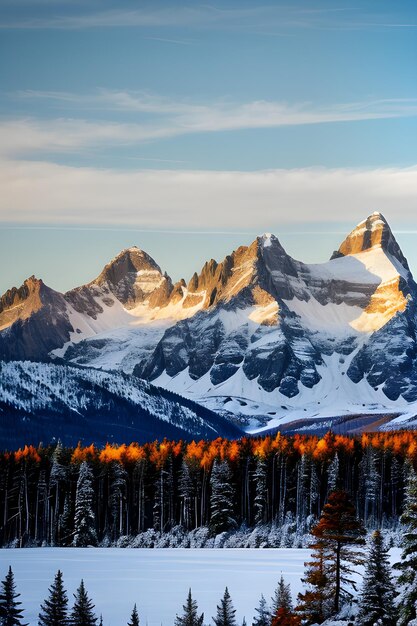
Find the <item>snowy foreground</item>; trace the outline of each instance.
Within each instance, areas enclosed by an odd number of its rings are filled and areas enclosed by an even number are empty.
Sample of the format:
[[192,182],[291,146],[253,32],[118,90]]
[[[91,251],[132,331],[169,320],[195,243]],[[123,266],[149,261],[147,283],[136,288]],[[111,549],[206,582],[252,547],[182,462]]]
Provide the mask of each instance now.
[[[105,626],[123,626],[127,623],[134,603],[138,605],[141,624],[150,626],[173,625],[176,613],[180,612],[190,586],[201,611],[205,613],[205,623],[209,624],[227,584],[236,609],[239,623],[245,617],[250,624],[262,592],[269,602],[281,574],[291,586],[294,598],[302,588],[301,578],[304,571],[304,562],[309,559],[309,549],[247,549],[237,550],[213,549],[203,550],[170,549],[158,550],[153,549],[81,548],[41,548],[36,549],[5,549],[0,551],[0,575],[3,579],[9,564],[13,569],[18,590],[25,609],[25,619],[31,626],[36,624],[40,604],[46,596],[54,575],[59,568],[63,571],[65,584],[71,600],[80,579],[84,578],[87,590],[95,603],[97,612],[102,613]],[[391,549],[391,559],[393,563],[400,559],[400,549]]]

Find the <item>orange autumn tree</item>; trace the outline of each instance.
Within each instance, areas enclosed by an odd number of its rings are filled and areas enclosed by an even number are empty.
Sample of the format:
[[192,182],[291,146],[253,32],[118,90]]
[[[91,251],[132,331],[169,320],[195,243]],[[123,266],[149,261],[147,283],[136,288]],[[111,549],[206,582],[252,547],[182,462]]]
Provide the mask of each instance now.
[[310,531],[315,540],[312,546],[314,559],[306,564],[307,569],[304,581],[308,586],[307,592],[299,595],[299,603],[298,611],[308,624],[321,623],[327,618],[337,615],[341,608],[342,602],[349,600],[352,596],[349,587],[356,589],[354,581],[350,577],[354,566],[364,563],[362,552],[357,548],[364,544],[364,538],[365,530],[361,522],[357,517],[355,508],[345,491],[337,491],[330,494],[328,501],[324,508],[319,523]]

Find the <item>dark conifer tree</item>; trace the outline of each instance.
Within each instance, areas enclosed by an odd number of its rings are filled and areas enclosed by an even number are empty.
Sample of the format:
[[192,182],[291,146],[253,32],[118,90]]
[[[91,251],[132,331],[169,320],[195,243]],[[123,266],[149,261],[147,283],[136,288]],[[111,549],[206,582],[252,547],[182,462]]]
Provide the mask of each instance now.
[[272,600],[272,607],[271,614],[272,618],[271,622],[271,626],[294,626],[300,623],[300,619],[294,612],[291,594],[291,590],[290,585],[285,583],[283,576],[281,577]]
[[283,576],[281,574],[281,577],[274,594],[274,596],[272,599],[271,612],[273,616],[279,609],[283,608],[290,612],[294,609],[293,608],[290,585],[285,583]]
[[261,524],[266,522],[268,513],[267,507],[268,503],[267,474],[267,464],[266,460],[262,455],[256,458],[256,469],[253,476],[255,485],[255,497],[254,501],[255,519],[254,518],[255,524]]
[[232,483],[232,476],[227,460],[222,461],[215,459],[210,480],[211,491],[210,514],[210,527],[213,535],[236,527],[235,509],[234,507],[235,495]]
[[5,578],[1,583],[0,596],[0,626],[27,626],[22,624],[22,615],[23,611],[20,607],[22,603],[16,599],[21,596],[16,591],[13,572],[11,567],[9,567],[8,573]]
[[87,462],[83,462],[80,466],[79,475],[77,483],[75,506],[75,522],[74,520],[75,531],[73,543],[74,546],[84,547],[97,544],[97,538],[95,526],[95,518],[93,508],[94,491],[93,486],[93,477],[92,472]]
[[396,621],[397,613],[394,602],[396,594],[392,580],[388,556],[388,549],[384,547],[383,539],[380,531],[376,530],[373,534],[371,543],[367,557],[364,579],[359,601],[359,610],[357,618],[357,622],[358,626],[372,626],[377,623],[380,626],[396,626]]
[[216,615],[213,619],[215,626],[237,626],[235,615],[236,611],[233,606],[233,603],[229,592],[227,586],[226,588],[223,597],[217,607],[217,611]]
[[139,626],[139,617],[136,604],[135,604],[131,615],[130,622],[128,622],[128,626]]
[[405,527],[402,540],[402,549],[401,562],[395,566],[402,571],[398,580],[402,588],[399,606],[398,626],[408,626],[409,623],[417,618],[417,506],[417,473],[410,467],[406,486],[405,503],[404,510],[401,520]]
[[67,610],[68,598],[63,583],[63,577],[61,572],[59,569],[55,576],[54,581],[49,590],[49,596],[41,606],[41,609],[38,622],[39,626],[64,626],[69,623]]
[[196,601],[192,597],[191,588],[190,588],[185,605],[183,605],[183,614],[180,616],[176,615],[175,626],[203,626],[204,614],[198,615],[198,606]]
[[86,592],[83,580],[82,579],[79,587],[74,595],[75,600],[73,608],[71,612],[70,621],[71,626],[96,626],[97,622],[97,619],[94,613],[94,605]]
[[256,607],[255,610],[257,614],[253,620],[253,626],[270,626],[271,620],[271,616],[269,608],[265,598],[262,593],[257,609]]

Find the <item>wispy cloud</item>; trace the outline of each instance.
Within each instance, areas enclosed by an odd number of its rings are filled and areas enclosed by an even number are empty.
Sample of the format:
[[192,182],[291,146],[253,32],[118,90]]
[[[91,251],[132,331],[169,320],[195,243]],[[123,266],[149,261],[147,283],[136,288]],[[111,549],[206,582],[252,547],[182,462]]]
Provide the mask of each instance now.
[[20,97],[49,100],[59,105],[121,112],[133,114],[137,122],[116,122],[61,118],[44,120],[31,118],[0,121],[1,144],[0,155],[21,155],[39,152],[69,152],[85,147],[124,145],[134,145],[182,135],[302,125],[337,123],[417,116],[417,99],[387,99],[359,102],[351,102],[318,107],[307,103],[289,103],[259,100],[241,104],[223,100],[204,104],[187,101],[178,101],[149,94],[107,91],[102,91],[94,95],[80,96],[72,93],[30,91],[21,93]]
[[275,224],[302,224],[316,221],[334,223],[339,221],[341,215],[348,215],[355,222],[374,210],[386,211],[395,221],[413,222],[417,209],[417,168],[347,169],[317,168],[247,172],[233,171],[148,170],[124,171],[69,167],[46,162],[4,161],[0,166],[0,222],[71,225],[133,225],[137,228],[147,228],[187,230],[236,230],[236,215],[239,215],[239,230],[267,231]]
[[[61,3],[60,12],[56,10],[56,2],[49,2],[55,9],[52,14],[22,16],[18,13],[13,14],[7,13],[0,21],[0,28],[15,29],[83,29],[121,27],[126,28],[198,29],[202,30],[213,29],[234,30],[248,33],[261,34],[265,28],[269,35],[296,30],[310,29],[333,30],[410,28],[417,25],[407,21],[393,10],[389,13],[381,13],[381,8],[377,7],[367,13],[359,7],[335,7],[309,8],[300,3],[260,5],[248,7],[233,7],[227,8],[211,5],[177,6],[155,7],[151,9],[143,7],[136,8],[126,7],[121,2],[117,9],[94,10],[94,5],[81,5],[79,12],[65,8],[65,2]],[[49,4],[45,1],[40,4]]]

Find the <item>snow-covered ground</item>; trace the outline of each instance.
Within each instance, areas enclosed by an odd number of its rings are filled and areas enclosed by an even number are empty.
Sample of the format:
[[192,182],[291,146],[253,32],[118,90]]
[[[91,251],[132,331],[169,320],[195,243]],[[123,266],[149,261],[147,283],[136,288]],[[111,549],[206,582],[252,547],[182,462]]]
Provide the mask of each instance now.
[[[189,587],[205,616],[205,623],[211,623],[211,617],[215,614],[216,606],[227,584],[235,605],[239,623],[245,617],[250,624],[262,592],[269,602],[281,573],[291,585],[294,598],[302,588],[301,578],[304,571],[304,562],[309,559],[309,551],[305,549],[187,550],[177,549],[171,550],[96,548],[89,549],[42,548],[38,549],[13,549],[0,551],[0,575],[3,579],[8,566],[12,566],[25,611],[25,619],[31,626],[36,624],[40,604],[47,595],[47,591],[57,570],[62,569],[66,587],[72,601],[72,596],[82,577],[98,613],[102,612],[105,626],[124,626],[128,621],[133,604],[137,603],[142,626],[173,625],[176,612],[181,612]],[[400,549],[392,549],[391,562],[399,561]]]

